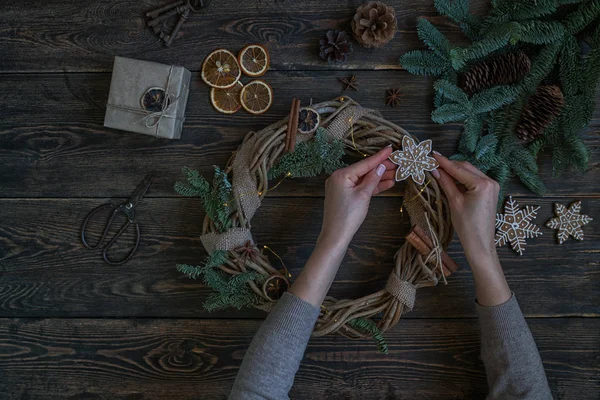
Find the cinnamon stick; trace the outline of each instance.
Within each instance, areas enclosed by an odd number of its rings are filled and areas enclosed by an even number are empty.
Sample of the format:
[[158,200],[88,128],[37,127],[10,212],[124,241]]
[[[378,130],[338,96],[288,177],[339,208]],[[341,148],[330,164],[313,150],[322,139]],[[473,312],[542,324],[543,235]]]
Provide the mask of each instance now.
[[[406,236],[406,240],[413,245],[422,256],[428,256],[431,252],[432,248],[427,245],[413,230]],[[442,270],[445,277],[449,276],[452,272],[442,263]]]
[[431,252],[431,248],[428,247],[419,237],[414,231],[412,231],[406,236],[406,240],[414,246],[421,255],[426,256]]
[[287,128],[286,135],[286,139],[285,152],[290,153],[294,151],[296,139],[296,133],[298,128],[299,118],[300,99],[294,98],[292,102]]
[[[456,272],[459,268],[458,264],[444,251],[443,251],[441,255],[443,265],[449,272],[447,276],[454,272]],[[423,241],[431,248],[433,248],[433,243],[431,239],[420,226],[413,226],[413,230],[419,237]]]

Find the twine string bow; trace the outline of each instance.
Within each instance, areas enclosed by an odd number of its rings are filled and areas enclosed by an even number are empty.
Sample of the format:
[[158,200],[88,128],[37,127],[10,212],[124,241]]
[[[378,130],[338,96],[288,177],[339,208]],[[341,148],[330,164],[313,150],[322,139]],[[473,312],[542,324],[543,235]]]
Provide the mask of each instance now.
[[[176,96],[169,92],[173,70],[173,66],[171,66],[169,72],[164,92],[164,98],[162,102],[161,109],[158,111],[150,111],[139,107],[137,108],[127,106],[108,103],[106,107],[138,114],[145,116],[133,122],[136,124],[144,121],[145,126],[148,128],[156,127],[154,135],[159,136],[160,130],[160,123],[163,118],[173,119],[184,122],[185,118],[179,117],[172,112],[182,95]],[[184,86],[182,92],[184,94],[186,86]]]

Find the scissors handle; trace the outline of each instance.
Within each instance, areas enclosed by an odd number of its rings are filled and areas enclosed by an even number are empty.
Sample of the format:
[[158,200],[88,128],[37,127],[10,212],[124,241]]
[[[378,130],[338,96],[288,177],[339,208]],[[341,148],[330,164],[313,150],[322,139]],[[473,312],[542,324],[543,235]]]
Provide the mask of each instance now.
[[94,215],[101,211],[105,209],[114,207],[112,203],[106,203],[97,207],[90,212],[86,217],[83,223],[81,231],[81,239],[84,246],[89,249],[95,249],[100,247],[106,236],[113,220],[117,212],[118,208],[115,208],[112,215],[110,219],[107,223],[101,237],[96,245],[92,245],[88,242],[86,238],[85,231],[87,225],[90,219],[92,219]]
[[[105,262],[112,265],[117,265],[122,264],[126,262],[133,256],[137,249],[140,242],[140,229],[138,223],[134,223],[130,220],[128,220],[112,239],[108,242],[104,248],[103,253],[103,257]],[[108,249],[112,246],[128,227],[133,224],[135,226],[136,234],[136,241],[134,247],[124,259],[115,261],[109,259],[107,255]]]
[[[97,207],[90,212],[85,219],[81,231],[81,239],[84,246],[90,249],[103,248],[103,257],[106,263],[116,265],[124,263],[132,257],[137,249],[140,242],[140,233],[139,224],[133,222],[134,220],[133,208],[128,204],[124,204],[114,207],[113,203],[106,203]],[[109,259],[107,253],[108,250],[126,230],[131,224],[134,224],[136,232],[136,241],[134,247],[124,259],[115,261]],[[88,222],[99,212],[107,208],[114,208],[114,209],[109,220],[107,222],[100,239],[95,245],[91,245],[86,238],[85,232]],[[103,246],[102,245],[116,217],[119,213],[123,213],[127,217],[127,221],[107,244]]]

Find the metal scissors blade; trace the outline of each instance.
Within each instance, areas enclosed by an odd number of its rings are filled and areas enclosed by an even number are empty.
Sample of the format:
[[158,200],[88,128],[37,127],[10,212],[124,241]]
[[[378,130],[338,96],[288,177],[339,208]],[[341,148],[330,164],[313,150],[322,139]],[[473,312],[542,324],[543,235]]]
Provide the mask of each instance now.
[[154,176],[154,173],[148,173],[144,179],[137,187],[127,202],[132,206],[129,208],[134,208],[141,199],[145,194],[151,184],[152,180]]

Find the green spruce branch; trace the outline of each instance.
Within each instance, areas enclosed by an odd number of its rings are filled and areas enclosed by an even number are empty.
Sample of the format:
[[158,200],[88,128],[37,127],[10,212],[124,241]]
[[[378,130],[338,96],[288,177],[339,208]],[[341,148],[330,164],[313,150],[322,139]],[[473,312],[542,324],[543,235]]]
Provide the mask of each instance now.
[[388,354],[388,346],[386,341],[381,331],[374,322],[369,319],[359,317],[347,321],[347,325],[356,330],[362,333],[367,335],[371,335],[376,342],[379,351],[384,354]]
[[317,132],[313,140],[306,141],[299,144],[292,153],[285,154],[269,171],[268,175],[269,179],[273,179],[287,175],[296,178],[314,177],[323,174],[329,175],[338,169],[342,168],[347,165],[341,160],[344,154],[343,144],[341,140],[329,140],[323,128],[318,128]]
[[[435,0],[436,9],[443,15],[460,24],[463,31],[473,42],[466,46],[453,45],[429,21],[419,22],[417,30],[427,49],[411,51],[401,57],[400,62],[410,73],[441,77],[434,85],[435,93],[432,120],[438,123],[463,122],[463,130],[454,159],[467,160],[498,181],[503,188],[511,176],[518,176],[522,183],[535,193],[541,194],[546,190],[540,178],[536,159],[543,150],[551,150],[554,174],[559,173],[572,165],[585,169],[589,160],[589,153],[580,134],[589,122],[595,109],[595,96],[600,76],[600,28],[596,25],[600,17],[600,0],[537,0],[533,2],[523,2],[519,0],[494,0],[489,14],[485,17],[476,17],[469,13],[469,0]],[[457,86],[456,76],[469,70],[472,65],[499,53],[524,50],[531,59],[530,72],[520,81],[507,86],[498,86],[476,93],[470,97]],[[560,114],[546,129],[543,136],[528,144],[523,144],[516,138],[515,131],[528,100],[542,83],[559,84],[564,96],[564,106]],[[575,35],[593,26],[589,54],[582,54],[579,42]]]
[[219,232],[224,232],[231,227],[231,223],[230,216],[234,210],[232,187],[225,172],[215,166],[213,181],[212,185],[202,176],[195,170],[185,167],[181,170],[187,178],[187,182],[176,182],[174,186],[175,191],[183,196],[192,197],[199,197],[202,203],[204,210],[214,223]]
[[204,303],[204,308],[210,312],[230,308],[234,308],[239,309],[259,304],[263,301],[260,296],[256,295],[248,285],[250,281],[262,286],[264,279],[262,275],[254,271],[246,272],[231,276],[218,268],[227,262],[229,255],[228,251],[216,250],[206,258],[203,264],[199,266],[183,264],[178,264],[175,269],[193,279],[202,278],[205,285],[209,287],[214,291],[207,299]]

